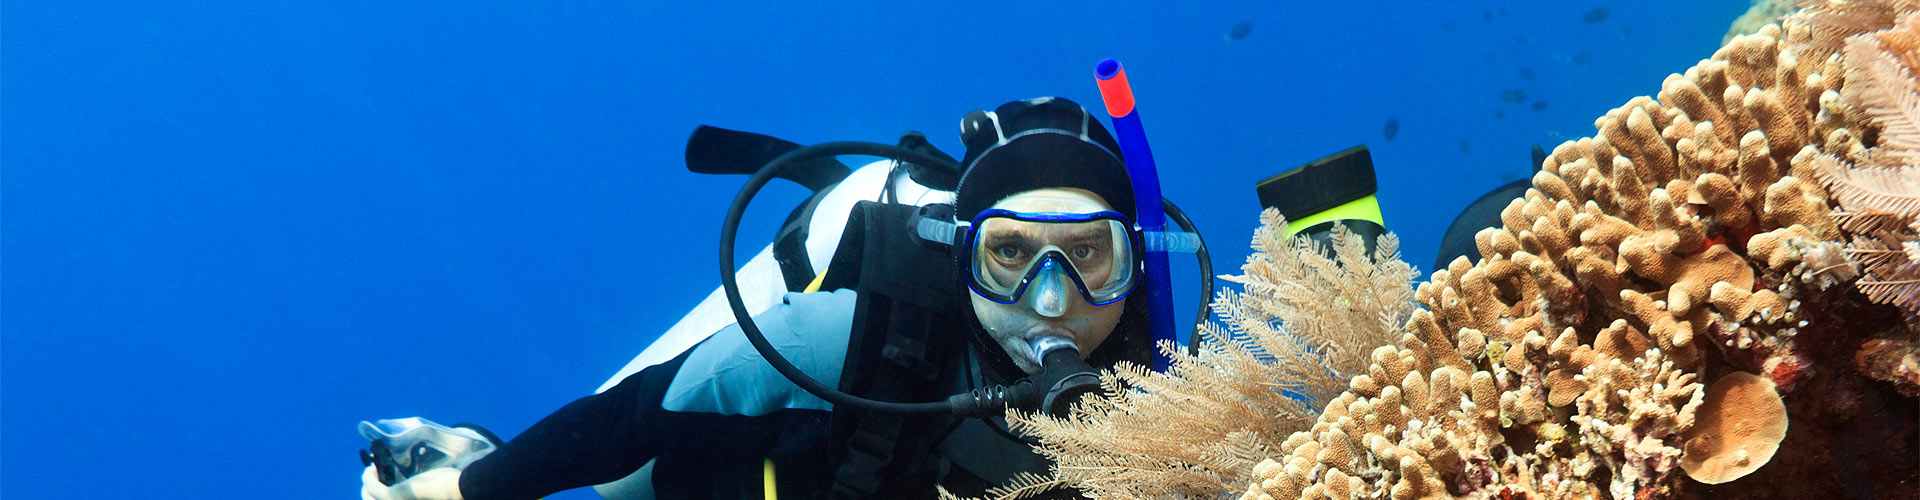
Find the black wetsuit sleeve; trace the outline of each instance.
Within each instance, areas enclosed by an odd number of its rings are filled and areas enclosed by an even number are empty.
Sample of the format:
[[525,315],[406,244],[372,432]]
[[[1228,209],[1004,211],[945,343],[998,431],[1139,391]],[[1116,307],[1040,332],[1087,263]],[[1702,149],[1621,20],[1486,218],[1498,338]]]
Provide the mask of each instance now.
[[661,452],[667,434],[657,430],[672,428],[666,420],[679,420],[692,415],[669,415],[660,408],[664,395],[687,355],[683,354],[672,361],[643,369],[602,393],[577,399],[546,417],[491,454],[469,465],[462,473],[459,486],[464,499],[473,500],[537,498],[560,491],[610,482],[632,473]]
[[[532,499],[564,490],[618,481],[661,456],[759,456],[796,425],[814,425],[826,403],[802,392],[767,366],[736,326],[726,328],[665,363],[641,369],[600,394],[580,398],[564,406],[462,472],[459,488],[467,500]],[[776,348],[818,380],[839,380],[855,296],[849,291],[791,296],[756,319]],[[687,377],[678,393],[673,387],[676,377]]]

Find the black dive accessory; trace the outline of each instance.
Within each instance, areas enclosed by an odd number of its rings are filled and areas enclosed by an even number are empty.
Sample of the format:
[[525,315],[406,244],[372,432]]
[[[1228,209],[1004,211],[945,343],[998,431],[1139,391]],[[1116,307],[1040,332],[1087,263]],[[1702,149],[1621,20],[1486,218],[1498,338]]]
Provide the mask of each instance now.
[[1362,237],[1369,255],[1374,251],[1376,238],[1385,233],[1385,223],[1376,197],[1377,183],[1369,151],[1363,144],[1337,152],[1263,180],[1257,184],[1257,194],[1262,206],[1277,209],[1287,220],[1287,235],[1306,234],[1325,248],[1334,225],[1344,225],[1353,233]]
[[[1098,390],[1098,378],[1095,371],[1082,360],[1072,342],[1043,344],[1046,350],[1038,352],[1042,371],[1014,384],[989,386],[950,396],[941,401],[917,402],[878,401],[849,394],[822,384],[797,368],[771,345],[746,309],[736,277],[734,251],[740,221],[752,200],[765,185],[787,168],[847,155],[883,157],[925,168],[958,174],[959,166],[952,161],[926,152],[875,143],[850,141],[825,143],[791,150],[768,162],[751,176],[732,202],[721,228],[719,256],[722,287],[740,328],[754,349],[779,373],[807,392],[838,406],[893,413],[948,413],[967,416],[996,414],[1010,407],[1032,408],[1063,416],[1071,403],[1081,395]],[[1203,279],[1203,298],[1211,294],[1211,279]],[[1204,242],[1199,240],[1197,254],[1205,259]],[[1179,214],[1178,209],[1169,202],[1165,204],[1169,212]],[[1173,216],[1176,221],[1186,221],[1184,214]],[[1211,269],[1203,259],[1202,269]]]

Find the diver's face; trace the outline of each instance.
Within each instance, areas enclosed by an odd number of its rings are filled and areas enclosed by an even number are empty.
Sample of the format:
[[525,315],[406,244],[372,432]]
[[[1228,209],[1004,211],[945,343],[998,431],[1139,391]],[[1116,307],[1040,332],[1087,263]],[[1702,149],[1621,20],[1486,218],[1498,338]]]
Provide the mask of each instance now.
[[[1039,371],[1038,361],[1032,358],[1028,340],[1045,336],[1057,336],[1071,339],[1077,346],[1083,358],[1111,334],[1124,311],[1125,299],[1102,306],[1092,305],[1063,275],[1056,279],[1035,281],[1048,285],[1030,287],[1015,304],[1000,304],[972,293],[968,293],[974,313],[986,330],[1021,369],[1031,374]],[[1022,212],[1052,212],[1089,213],[1112,209],[1101,197],[1083,189],[1048,188],[1019,193],[1002,199],[993,208]]]

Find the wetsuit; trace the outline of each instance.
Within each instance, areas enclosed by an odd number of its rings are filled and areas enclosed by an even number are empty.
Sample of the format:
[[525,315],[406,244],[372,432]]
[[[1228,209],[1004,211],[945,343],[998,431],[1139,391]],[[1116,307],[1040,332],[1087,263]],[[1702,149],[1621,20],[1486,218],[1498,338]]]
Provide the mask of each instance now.
[[[775,463],[779,494],[791,498],[815,497],[833,489],[835,453],[828,449],[833,406],[785,380],[764,361],[734,325],[667,362],[644,369],[602,393],[578,399],[545,418],[463,472],[460,483],[463,496],[471,500],[533,498],[564,490],[611,482],[639,472],[656,498],[762,498],[764,468]],[[1003,420],[919,415],[917,428],[940,429],[928,457],[894,457],[930,465],[893,470],[916,470],[921,477],[887,477],[881,491],[924,492],[913,496],[933,497],[937,482],[960,494],[974,494],[1019,472],[1044,472],[1046,462],[1005,431]],[[842,291],[787,295],[782,303],[755,318],[771,343],[799,368],[820,381],[841,380],[857,293]],[[936,385],[967,386],[1012,375],[969,348],[950,376],[933,379]]]

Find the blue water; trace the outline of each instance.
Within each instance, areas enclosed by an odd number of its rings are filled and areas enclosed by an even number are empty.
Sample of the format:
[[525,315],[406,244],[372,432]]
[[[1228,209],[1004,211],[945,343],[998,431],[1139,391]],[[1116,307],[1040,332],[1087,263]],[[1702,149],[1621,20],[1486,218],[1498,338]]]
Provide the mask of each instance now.
[[[0,277],[0,495],[9,498],[352,498],[359,487],[357,420],[412,415],[479,422],[510,435],[598,385],[714,286],[716,226],[741,179],[689,175],[680,160],[686,134],[698,123],[770,133],[804,143],[851,139],[887,142],[914,128],[957,156],[956,125],[962,113],[1017,98],[1052,94],[1097,104],[1092,64],[1110,56],[1127,64],[1168,192],[1203,225],[1220,273],[1236,271],[1259,215],[1251,184],[1263,177],[1357,143],[1372,146],[1389,227],[1402,235],[1408,260],[1426,270],[1451,215],[1483,191],[1528,173],[1527,148],[1589,134],[1593,118],[1710,53],[1745,1],[1391,2],[1008,2],[929,7],[917,2],[214,2],[3,1],[0,67]],[[800,190],[784,187],[768,197],[742,235],[768,235]],[[1181,263],[1180,311],[1191,310],[1193,265]],[[1381,134],[1389,118],[1400,124],[1392,142]]]

